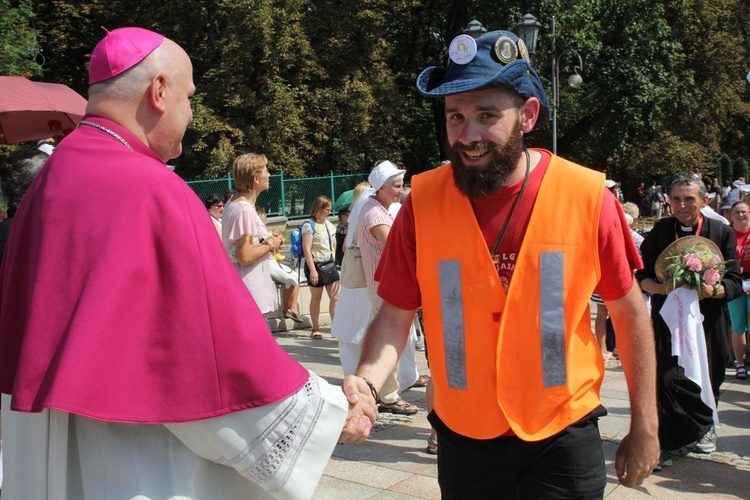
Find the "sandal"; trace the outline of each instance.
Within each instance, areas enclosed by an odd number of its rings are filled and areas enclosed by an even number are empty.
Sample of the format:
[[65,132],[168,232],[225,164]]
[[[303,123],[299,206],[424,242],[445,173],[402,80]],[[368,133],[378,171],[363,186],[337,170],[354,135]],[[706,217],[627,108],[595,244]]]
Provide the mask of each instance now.
[[419,377],[411,387],[426,387],[426,386],[430,379],[430,375],[420,375]]
[[318,340],[324,338],[318,330],[313,330],[310,335],[310,338]]
[[291,319],[296,323],[302,323],[304,322],[300,315],[291,309],[290,309],[286,311],[285,316],[286,318]]
[[378,407],[378,412],[385,413],[389,412],[394,414],[401,415],[413,415],[417,413],[419,409],[417,406],[411,404],[400,398],[396,402],[387,404],[380,404]]
[[427,446],[425,450],[426,453],[433,455],[437,455],[438,443],[437,439],[434,437],[429,437],[427,440]]
[[736,373],[735,378],[740,380],[744,380],[747,379],[747,370],[744,364],[742,365],[737,365],[736,368]]

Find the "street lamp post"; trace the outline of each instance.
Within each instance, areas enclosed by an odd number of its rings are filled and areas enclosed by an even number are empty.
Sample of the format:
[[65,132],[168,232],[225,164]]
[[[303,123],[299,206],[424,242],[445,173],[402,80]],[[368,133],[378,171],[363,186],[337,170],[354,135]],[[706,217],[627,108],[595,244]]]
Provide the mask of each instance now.
[[462,33],[470,36],[475,39],[479,37],[487,32],[487,30],[478,20],[473,20],[468,23],[466,27],[462,32]]
[[[559,105],[559,69],[560,59],[565,55],[570,53],[574,55],[578,58],[578,66],[574,66],[574,73],[568,77],[568,84],[574,88],[578,88],[582,85],[583,81],[581,74],[583,70],[583,63],[581,55],[573,49],[567,49],[558,54],[556,50],[555,19],[553,15],[550,21],[550,30],[552,38],[551,47],[552,57],[551,62],[552,68],[552,107],[551,111],[552,131],[552,150],[553,154],[557,154],[557,113]],[[523,39],[526,44],[529,52],[531,58],[536,51],[539,31],[542,26],[534,16],[528,13],[516,25],[516,30],[519,37]]]
[[516,31],[519,37],[525,41],[529,55],[532,60],[536,52],[539,32],[542,26],[542,25],[534,16],[528,13],[523,16],[520,22],[516,24]]

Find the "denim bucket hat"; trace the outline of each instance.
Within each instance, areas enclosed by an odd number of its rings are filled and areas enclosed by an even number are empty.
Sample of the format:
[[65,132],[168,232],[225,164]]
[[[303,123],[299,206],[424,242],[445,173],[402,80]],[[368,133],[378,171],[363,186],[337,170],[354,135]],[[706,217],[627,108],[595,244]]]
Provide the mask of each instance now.
[[539,115],[534,129],[542,128],[549,120],[551,109],[550,104],[539,77],[531,65],[525,43],[510,31],[493,31],[485,34],[475,40],[467,35],[459,35],[450,45],[451,62],[447,68],[435,66],[425,69],[417,79],[416,85],[419,92],[426,97],[441,98],[446,96],[486,89],[502,87],[515,92],[525,98],[536,97],[541,105]]

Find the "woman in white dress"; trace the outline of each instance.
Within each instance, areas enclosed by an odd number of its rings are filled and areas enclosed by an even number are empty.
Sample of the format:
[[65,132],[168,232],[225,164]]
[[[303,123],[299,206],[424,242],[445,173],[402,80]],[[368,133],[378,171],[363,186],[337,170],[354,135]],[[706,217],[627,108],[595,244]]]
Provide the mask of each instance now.
[[284,238],[278,231],[269,232],[257,213],[255,206],[258,195],[269,188],[270,175],[267,169],[268,162],[265,155],[249,153],[238,157],[233,164],[232,171],[236,187],[236,193],[225,207],[222,223],[222,239],[231,259],[253,297],[262,314],[267,314],[276,310],[276,289],[271,277],[269,254],[273,255],[284,244]]
[[[354,374],[359,361],[361,347],[360,343],[363,337],[370,318],[370,305],[367,293],[367,287],[357,288],[348,288],[341,286],[338,305],[339,312],[332,321],[331,335],[339,340],[340,361],[345,375]],[[365,200],[360,198],[370,186],[369,182],[363,181],[354,188],[350,209],[349,225],[344,242],[344,251],[355,244],[354,237],[356,233],[358,216]],[[375,193],[370,189],[369,194]]]
[[[342,284],[338,304],[338,312],[332,324],[331,334],[339,341],[339,352],[341,365],[345,376],[355,373],[361,354],[361,344],[368,325],[374,316],[368,295],[368,288],[346,288]],[[416,330],[413,324],[403,353],[399,359],[397,381],[400,388],[405,389],[411,386],[425,386],[428,376],[420,377],[417,370],[416,353]],[[355,186],[350,209],[349,225],[344,244],[344,250],[352,246],[358,246],[355,236],[358,230],[358,221],[361,210],[371,196],[375,194],[375,190],[371,188],[370,183],[365,181]],[[395,217],[401,204],[393,202],[389,207],[389,211]]]

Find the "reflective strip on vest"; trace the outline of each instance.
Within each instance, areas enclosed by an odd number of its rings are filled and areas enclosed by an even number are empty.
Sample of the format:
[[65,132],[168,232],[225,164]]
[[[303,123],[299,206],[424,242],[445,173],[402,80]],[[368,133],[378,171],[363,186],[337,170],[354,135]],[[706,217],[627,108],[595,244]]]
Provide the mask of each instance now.
[[559,251],[540,253],[540,320],[542,356],[543,382],[545,389],[566,384],[565,314],[564,309],[564,253]]
[[461,262],[457,260],[445,260],[439,262],[439,290],[441,303],[443,336],[447,377],[449,388],[467,390],[465,339],[461,274]]

